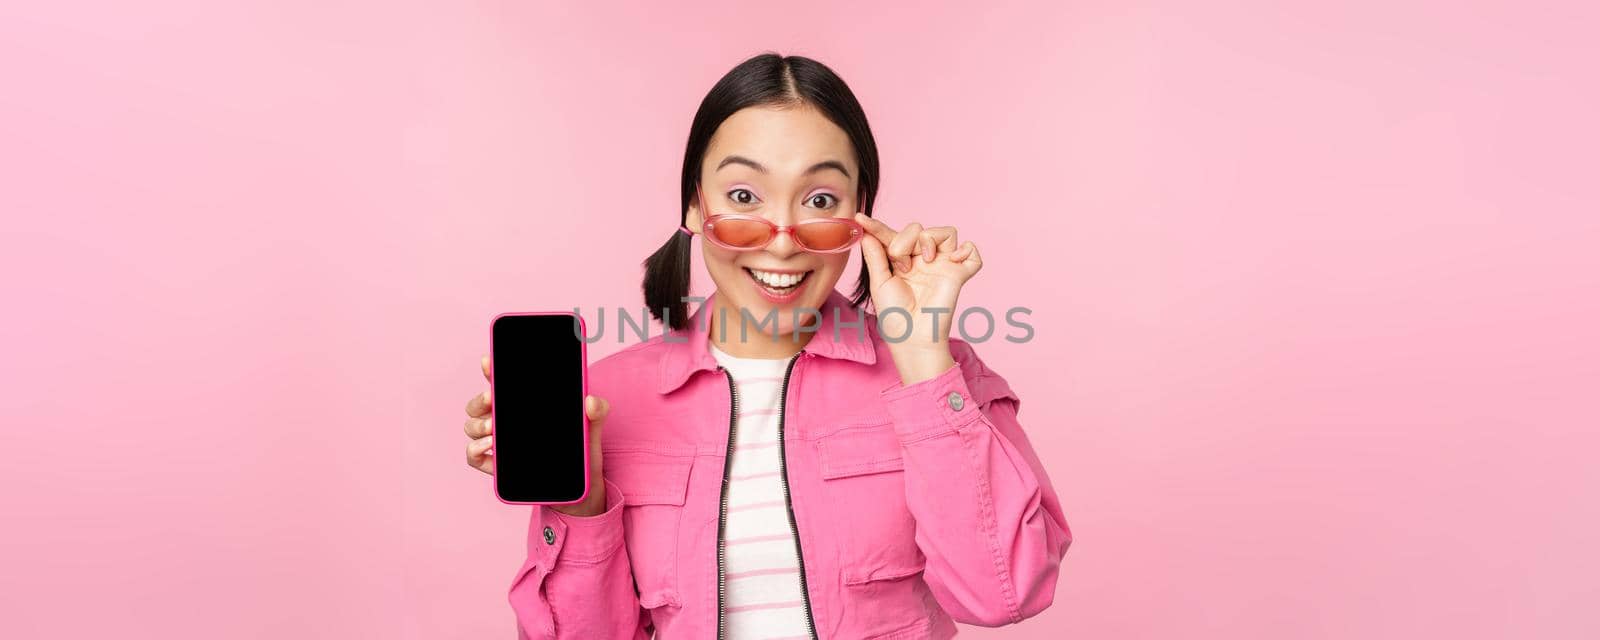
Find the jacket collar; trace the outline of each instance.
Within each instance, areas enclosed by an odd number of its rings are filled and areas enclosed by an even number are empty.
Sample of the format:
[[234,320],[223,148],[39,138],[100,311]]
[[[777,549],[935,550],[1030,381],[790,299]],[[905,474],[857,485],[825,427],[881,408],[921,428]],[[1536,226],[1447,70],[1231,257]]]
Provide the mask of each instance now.
[[[865,311],[853,307],[847,297],[834,289],[819,309],[821,317],[816,333],[802,350],[819,356],[871,365],[877,363],[873,331],[866,327],[874,321]],[[666,351],[661,359],[658,392],[664,394],[674,391],[697,372],[704,370],[715,370],[719,365],[710,351],[711,323],[716,293],[712,292],[691,316],[688,328],[665,332],[663,341]],[[735,327],[738,319],[730,313],[729,318]]]

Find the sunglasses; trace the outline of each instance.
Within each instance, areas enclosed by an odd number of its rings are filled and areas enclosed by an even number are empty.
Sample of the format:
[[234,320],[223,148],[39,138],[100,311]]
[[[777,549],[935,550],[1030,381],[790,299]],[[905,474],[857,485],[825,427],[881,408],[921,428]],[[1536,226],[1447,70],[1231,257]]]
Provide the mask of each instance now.
[[[837,253],[850,250],[864,235],[864,228],[853,220],[844,218],[819,218],[804,220],[792,226],[780,226],[760,216],[744,214],[706,215],[701,229],[704,237],[720,247],[737,251],[751,251],[764,249],[781,234],[788,233],[798,248],[815,253]],[[709,212],[703,192],[697,184],[697,191],[703,212]]]

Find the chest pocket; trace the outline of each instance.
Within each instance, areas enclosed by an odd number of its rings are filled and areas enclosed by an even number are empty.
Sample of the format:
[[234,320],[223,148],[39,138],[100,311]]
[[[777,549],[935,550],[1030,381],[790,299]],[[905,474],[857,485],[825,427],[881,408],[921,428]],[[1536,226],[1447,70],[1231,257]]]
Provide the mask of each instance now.
[[839,520],[842,579],[846,585],[861,585],[876,581],[904,578],[922,572],[925,560],[914,541],[915,523],[905,503],[904,464],[901,445],[890,422],[847,427],[817,440],[823,488]]
[[623,495],[625,540],[641,605],[651,609],[666,605],[681,606],[678,565],[682,516],[694,460],[693,450],[682,445],[629,443],[619,443],[614,449],[604,451],[604,473],[609,480],[617,485]]

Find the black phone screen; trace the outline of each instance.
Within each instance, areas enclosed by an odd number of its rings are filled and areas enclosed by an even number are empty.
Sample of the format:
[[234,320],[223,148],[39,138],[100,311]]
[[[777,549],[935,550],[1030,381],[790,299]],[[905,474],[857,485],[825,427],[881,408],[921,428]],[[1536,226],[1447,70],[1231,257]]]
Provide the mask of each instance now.
[[506,502],[544,503],[575,502],[585,494],[586,468],[584,402],[585,351],[575,326],[575,314],[500,315],[492,324],[492,404],[494,433],[495,485],[499,497]]

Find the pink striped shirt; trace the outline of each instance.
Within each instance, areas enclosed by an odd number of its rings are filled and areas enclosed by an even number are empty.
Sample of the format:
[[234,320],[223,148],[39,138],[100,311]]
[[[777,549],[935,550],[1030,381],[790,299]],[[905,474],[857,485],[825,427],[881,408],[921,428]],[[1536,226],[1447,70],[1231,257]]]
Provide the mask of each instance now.
[[724,547],[727,591],[726,612],[729,638],[772,640],[783,638],[809,638],[800,579],[796,541],[788,517],[780,471],[778,428],[782,385],[788,359],[754,359],[733,357],[712,345],[712,353],[733,379],[739,397],[731,454]]

